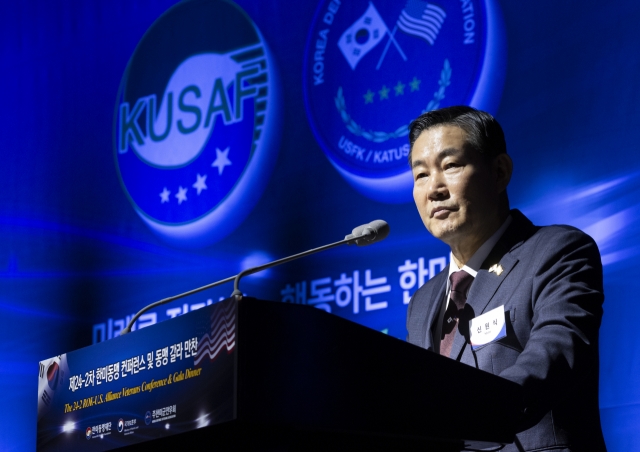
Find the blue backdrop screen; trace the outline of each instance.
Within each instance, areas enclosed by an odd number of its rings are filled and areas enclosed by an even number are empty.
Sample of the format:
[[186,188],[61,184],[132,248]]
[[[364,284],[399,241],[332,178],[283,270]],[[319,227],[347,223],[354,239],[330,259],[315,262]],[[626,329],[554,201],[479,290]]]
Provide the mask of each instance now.
[[[0,53],[3,108],[0,132],[0,308],[4,325],[1,330],[0,383],[8,408],[0,412],[0,442],[4,451],[35,448],[38,361],[115,337],[135,312],[147,303],[236,274],[242,269],[340,239],[354,227],[380,217],[390,222],[391,234],[384,242],[368,248],[345,247],[245,278],[241,290],[260,298],[308,304],[403,339],[408,298],[448,263],[448,247],[427,234],[412,201],[407,161],[407,123],[425,110],[463,103],[491,111],[503,125],[515,169],[509,189],[510,202],[538,224],[569,223],[589,233],[600,246],[605,274],[605,313],[601,330],[601,415],[608,448],[621,451],[640,449],[640,341],[632,328],[640,309],[633,299],[640,290],[633,263],[640,254],[640,158],[634,133],[640,125],[640,102],[637,22],[640,6],[628,0],[596,8],[577,2],[473,0],[424,2],[318,0],[311,2],[226,0],[5,2],[0,7]],[[231,295],[232,287],[222,286],[149,312],[135,325],[138,329],[198,309]]]

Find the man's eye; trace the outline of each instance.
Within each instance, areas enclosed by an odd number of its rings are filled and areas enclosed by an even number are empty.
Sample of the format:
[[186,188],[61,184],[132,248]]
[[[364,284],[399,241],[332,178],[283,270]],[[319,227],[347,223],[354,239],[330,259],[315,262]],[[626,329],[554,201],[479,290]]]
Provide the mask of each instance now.
[[457,163],[453,162],[450,162],[444,165],[444,167],[445,170],[455,169],[460,167],[461,165]]
[[415,177],[416,180],[419,179],[425,178],[429,176],[425,173],[417,173]]

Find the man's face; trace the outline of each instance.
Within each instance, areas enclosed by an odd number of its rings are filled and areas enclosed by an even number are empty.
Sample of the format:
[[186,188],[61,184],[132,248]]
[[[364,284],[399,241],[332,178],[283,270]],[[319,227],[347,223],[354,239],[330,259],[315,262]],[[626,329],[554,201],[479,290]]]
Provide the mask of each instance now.
[[428,129],[421,134],[415,142],[412,149],[412,168],[414,183],[413,193],[415,202],[423,222],[432,235],[453,247],[485,240],[491,235],[499,218],[499,194],[503,190],[496,181],[496,173],[489,162],[477,151],[466,146],[466,133],[458,126],[442,125]]

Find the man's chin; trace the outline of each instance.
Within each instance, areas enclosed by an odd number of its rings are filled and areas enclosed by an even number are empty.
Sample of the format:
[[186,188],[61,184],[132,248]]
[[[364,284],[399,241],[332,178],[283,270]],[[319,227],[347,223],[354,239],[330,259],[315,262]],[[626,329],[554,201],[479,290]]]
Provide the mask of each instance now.
[[459,225],[451,222],[446,222],[446,223],[438,225],[431,230],[430,231],[433,236],[438,239],[449,245],[451,242],[455,241],[455,238],[460,234],[460,230]]

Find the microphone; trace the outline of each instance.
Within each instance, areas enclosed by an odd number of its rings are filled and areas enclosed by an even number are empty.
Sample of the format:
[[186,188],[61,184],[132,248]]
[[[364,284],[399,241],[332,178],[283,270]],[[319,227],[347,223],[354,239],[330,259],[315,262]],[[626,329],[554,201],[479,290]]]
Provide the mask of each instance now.
[[162,305],[185,297],[217,286],[231,281],[235,279],[237,275],[236,276],[232,276],[198,288],[173,296],[157,301],[146,306],[136,313],[126,326],[120,333],[121,336],[130,332],[133,325],[138,319],[143,314],[149,310]]
[[[353,229],[350,235],[345,236],[345,239],[356,239],[355,242],[358,246],[366,246],[384,239],[389,235],[390,228],[387,222],[383,220],[375,220],[367,224],[359,226]],[[349,246],[354,242],[350,242]]]
[[390,229],[388,223],[383,220],[375,220],[367,224],[359,226],[353,229],[351,234],[347,235],[343,240],[326,245],[294,255],[259,266],[244,270],[237,275],[234,282],[234,290],[231,296],[239,300],[242,298],[242,293],[239,289],[239,282],[242,277],[262,271],[300,258],[336,247],[345,244],[351,245],[355,243],[359,246],[365,246],[382,240],[388,236]]
[[242,277],[248,275],[313,254],[335,247],[345,244],[350,245],[354,243],[360,246],[365,246],[383,240],[389,233],[389,224],[383,220],[375,220],[369,223],[359,226],[353,229],[351,234],[348,235],[341,241],[326,245],[291,256],[262,265],[244,270],[238,274],[198,288],[170,297],[157,301],[146,306],[137,313],[134,316],[120,333],[122,335],[129,333],[133,325],[143,313],[156,307],[176,300],[214,287],[234,280],[234,289],[232,296],[239,300],[242,298],[242,293],[239,289],[239,282]]

